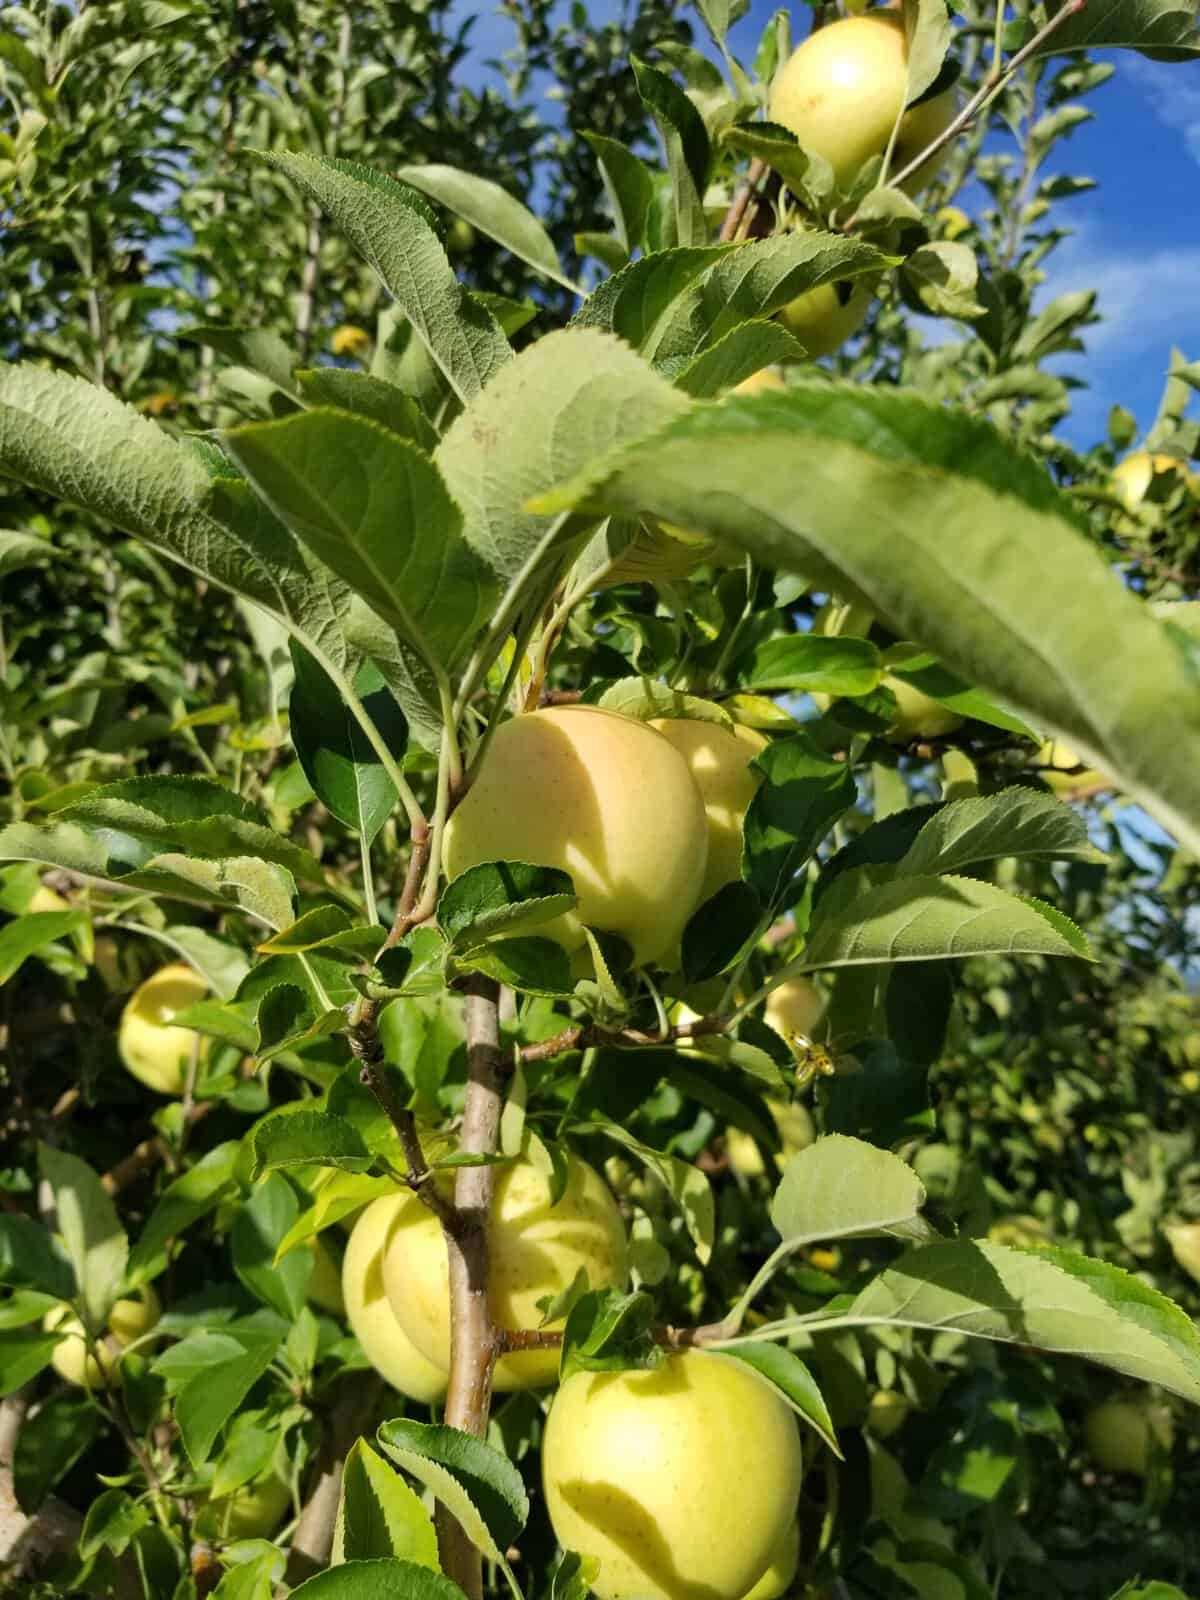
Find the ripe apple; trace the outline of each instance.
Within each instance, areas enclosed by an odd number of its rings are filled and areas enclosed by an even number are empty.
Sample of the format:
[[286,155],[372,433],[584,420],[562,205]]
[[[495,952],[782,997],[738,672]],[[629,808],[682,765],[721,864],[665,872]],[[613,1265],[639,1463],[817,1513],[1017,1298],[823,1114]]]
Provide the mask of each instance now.
[[425,1209],[421,1201],[409,1192],[382,1196],[365,1207],[350,1236],[343,1261],[342,1288],[349,1325],[372,1366],[397,1390],[422,1404],[438,1403],[446,1392],[447,1370],[436,1366],[419,1353],[395,1317],[389,1302],[383,1278],[384,1248],[394,1220],[409,1206]]
[[939,738],[962,726],[963,718],[907,681],[889,673],[884,675],[882,685],[891,691],[897,700],[898,713],[887,734],[888,740],[898,743],[906,743],[917,738]]
[[735,1358],[694,1350],[671,1355],[655,1370],[572,1373],[552,1401],[542,1449],[543,1483],[551,1523],[562,1547],[598,1559],[601,1569],[591,1588],[600,1600],[741,1600],[764,1574],[795,1516],[801,1478],[801,1447],[795,1418],[776,1390]]
[[879,1439],[888,1439],[902,1427],[910,1411],[910,1402],[902,1393],[892,1390],[878,1390],[870,1397],[866,1421],[867,1429]]
[[762,733],[738,724],[731,730],[696,719],[655,719],[650,723],[684,758],[702,798],[707,821],[707,865],[699,896],[701,905],[727,883],[740,880],[744,818],[762,778],[749,765],[769,741]]
[[1155,1439],[1163,1451],[1169,1452],[1173,1441],[1173,1425],[1169,1410],[1162,1404],[1139,1398],[1124,1399],[1116,1398],[1094,1406],[1085,1416],[1083,1428],[1085,1443],[1091,1455],[1103,1470],[1144,1476],[1148,1466],[1151,1438]]
[[857,332],[866,319],[874,293],[874,282],[860,278],[856,281],[824,284],[800,294],[777,312],[777,320],[803,345],[808,356],[815,359],[832,353]]
[[308,1242],[314,1261],[307,1288],[307,1297],[313,1304],[337,1317],[343,1316],[346,1311],[339,1268],[328,1246],[318,1235],[313,1235]]
[[[628,1274],[626,1233],[617,1205],[600,1176],[584,1160],[571,1156],[566,1188],[557,1205],[551,1205],[549,1178],[524,1159],[498,1170],[489,1227],[489,1292],[492,1315],[498,1327],[512,1330],[537,1328],[543,1319],[537,1301],[562,1294],[584,1267],[592,1289],[625,1286]],[[420,1201],[399,1209],[390,1226],[383,1261],[383,1280],[394,1315],[421,1355],[445,1371],[450,1365],[449,1264],[439,1221]],[[496,1363],[494,1385],[497,1390],[533,1389],[556,1381],[559,1351],[552,1349],[507,1354]]]
[[[811,1114],[805,1106],[770,1097],[765,1102],[780,1132],[783,1149],[776,1157],[776,1166],[781,1168],[790,1157],[811,1144],[816,1136]],[[750,1135],[740,1129],[731,1127],[726,1131],[726,1155],[734,1171],[747,1178],[762,1177],[766,1170],[759,1147]]]
[[144,1285],[130,1296],[117,1300],[111,1308],[104,1336],[100,1341],[100,1359],[88,1354],[82,1323],[66,1304],[57,1306],[45,1315],[42,1326],[48,1331],[58,1331],[66,1335],[55,1348],[51,1359],[54,1368],[68,1383],[87,1388],[106,1388],[113,1380],[119,1357],[107,1342],[110,1338],[122,1350],[151,1330],[161,1318],[161,1305],[153,1287]]
[[[769,119],[789,129],[808,152],[822,156],[832,166],[838,187],[846,188],[868,158],[884,154],[894,126],[903,111],[907,86],[908,43],[903,17],[896,11],[879,9],[832,23],[811,34],[782,66],[771,89]],[[908,110],[902,117],[890,169],[896,173],[946,130],[956,113],[954,90],[948,89]],[[916,193],[933,178],[941,161],[935,155],[902,186],[908,194]]]
[[[204,998],[209,989],[204,979],[185,963],[173,963],[159,970],[138,987],[125,1006],[118,1029],[118,1051],[128,1072],[152,1089],[167,1095],[182,1095],[197,1038],[194,1030],[172,1025],[173,1016]],[[206,1057],[209,1042],[200,1036],[199,1059]]]
[[267,1538],[274,1533],[292,1502],[291,1492],[287,1484],[274,1473],[269,1473],[216,1500],[207,1500],[194,1519],[194,1529],[202,1538],[230,1543],[244,1539]]
[[47,885],[39,883],[24,909],[26,913],[44,913],[68,911],[72,909],[68,901]]
[[752,374],[734,386],[732,393],[751,396],[766,392],[786,391],[787,386],[782,377],[771,368],[766,367]]
[[1091,790],[1100,787],[1113,787],[1112,780],[1102,770],[1086,768],[1080,755],[1063,740],[1050,740],[1042,744],[1033,760],[1042,781],[1057,795],[1066,796],[1083,789]]
[[764,1009],[764,1021],[788,1042],[798,1036],[810,1039],[819,1027],[825,1011],[826,995],[809,977],[798,977],[781,983],[769,993]]
[[1176,1260],[1180,1267],[1200,1283],[1200,1222],[1169,1224],[1163,1230]]
[[776,1600],[790,1588],[798,1570],[800,1547],[800,1533],[798,1521],[793,1520],[785,1531],[777,1545],[766,1570],[746,1596],[744,1600]]
[[573,952],[584,944],[583,924],[622,936],[632,947],[637,964],[647,964],[675,947],[697,903],[706,870],[707,826],[702,798],[682,757],[664,737],[646,724],[594,706],[549,708],[513,718],[498,729],[473,784],[451,818],[445,834],[444,859],[451,880],[476,864],[497,860],[525,861],[570,872],[578,897],[578,908],[532,930]]
[[1127,456],[1117,465],[1112,475],[1112,487],[1132,511],[1145,499],[1156,474],[1169,472],[1180,476],[1193,493],[1200,492],[1200,475],[1190,469],[1188,463],[1180,458],[1168,454],[1137,451]]

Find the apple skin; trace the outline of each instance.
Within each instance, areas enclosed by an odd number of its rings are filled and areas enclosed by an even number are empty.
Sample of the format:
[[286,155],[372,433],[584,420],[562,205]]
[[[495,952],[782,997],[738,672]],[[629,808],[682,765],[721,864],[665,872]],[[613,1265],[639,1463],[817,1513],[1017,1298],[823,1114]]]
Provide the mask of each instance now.
[[654,719],[650,724],[683,756],[702,798],[707,821],[707,864],[698,902],[702,904],[727,883],[740,881],[744,818],[762,779],[749,765],[768,744],[767,738],[757,731],[737,724],[732,731],[713,723],[692,719]]
[[[67,1382],[87,1389],[108,1388],[114,1378],[118,1359],[116,1352],[109,1350],[98,1359],[87,1353],[82,1324],[66,1305],[59,1305],[45,1315],[42,1325],[45,1330],[62,1332],[67,1335],[56,1347],[52,1356],[52,1366]],[[161,1318],[161,1305],[154,1288],[145,1284],[134,1295],[116,1300],[110,1312],[105,1332],[123,1349],[152,1329]]]
[[1127,456],[1117,465],[1112,474],[1112,487],[1131,511],[1145,499],[1156,473],[1172,472],[1180,475],[1193,493],[1200,492],[1200,475],[1190,469],[1187,463],[1180,458],[1166,454],[1137,451]]
[[1040,779],[1055,793],[1061,797],[1070,795],[1081,789],[1094,789],[1100,786],[1113,787],[1112,780],[1102,770],[1084,768],[1082,757],[1068,744],[1060,739],[1043,742],[1034,759]]
[[[162,1094],[182,1096],[197,1034],[193,1030],[171,1025],[172,1016],[204,998],[209,986],[189,965],[175,962],[159,970],[138,987],[123,1009],[118,1032],[118,1051],[127,1070],[148,1087]],[[201,1036],[199,1048],[201,1061],[207,1055],[209,1041]]]
[[866,1423],[868,1430],[883,1441],[893,1436],[904,1424],[911,1408],[907,1397],[895,1390],[876,1390],[869,1402]]
[[[591,1289],[625,1286],[628,1275],[626,1230],[614,1198],[598,1174],[584,1160],[570,1156],[566,1189],[556,1206],[551,1206],[549,1179],[525,1160],[497,1170],[489,1229],[489,1296],[494,1322],[507,1330],[538,1328],[543,1318],[536,1301],[565,1292],[581,1268],[586,1268]],[[448,1371],[450,1358],[449,1282],[447,1257],[440,1222],[420,1201],[401,1209],[391,1224],[383,1261],[383,1279],[393,1313],[417,1350],[435,1365]],[[559,1351],[551,1348],[503,1356],[495,1366],[494,1388],[505,1391],[546,1386],[557,1379]]]
[[267,1538],[276,1530],[292,1503],[291,1493],[286,1483],[273,1473],[269,1473],[216,1500],[208,1500],[200,1509],[193,1523],[195,1532],[203,1538],[232,1543],[244,1539]]
[[1200,1223],[1178,1223],[1167,1227],[1163,1230],[1178,1265],[1193,1278],[1200,1282]]
[[372,1366],[399,1392],[423,1404],[437,1403],[446,1395],[447,1373],[420,1354],[399,1324],[388,1300],[383,1277],[383,1253],[391,1226],[404,1208],[414,1205],[424,1209],[421,1201],[409,1192],[382,1196],[366,1206],[352,1230],[343,1260],[342,1287],[347,1318],[353,1332]]
[[[895,11],[881,9],[831,23],[810,35],[784,64],[771,86],[769,119],[789,129],[808,152],[822,156],[831,165],[838,187],[845,188],[869,158],[884,154],[893,127],[905,104],[908,46],[903,17]],[[902,118],[890,171],[897,172],[949,126],[956,112],[955,93],[951,88],[909,110]],[[942,156],[934,156],[901,186],[912,195],[934,178]]]
[[1097,1464],[1105,1471],[1144,1476],[1148,1466],[1151,1437],[1155,1438],[1163,1451],[1170,1451],[1173,1439],[1173,1426],[1170,1414],[1165,1406],[1143,1399],[1111,1399],[1092,1408],[1085,1416],[1083,1430],[1086,1447]]
[[[860,279],[849,285],[823,284],[796,297],[777,312],[777,319],[803,346],[808,356],[817,359],[833,353],[860,329],[867,317],[874,294],[874,283]],[[844,300],[838,293],[839,286],[843,291],[849,287],[849,293]]]
[[776,1600],[790,1588],[798,1570],[800,1549],[800,1532],[798,1522],[793,1519],[777,1545],[766,1570],[743,1600]]
[[[775,1158],[776,1167],[781,1169],[785,1162],[814,1141],[816,1133],[811,1114],[805,1106],[768,1096],[765,1102],[780,1132],[783,1149]],[[762,1177],[766,1171],[761,1152],[755,1141],[743,1130],[731,1127],[726,1131],[726,1155],[734,1171],[747,1178]]]
[[543,1440],[543,1484],[551,1523],[561,1546],[598,1559],[601,1569],[591,1588],[600,1600],[741,1600],[763,1576],[796,1513],[802,1466],[798,1428],[790,1410],[772,1387],[735,1359],[697,1350],[670,1355],[658,1370],[573,1373],[561,1386],[551,1406]]
[[570,872],[578,895],[578,908],[530,931],[573,951],[585,944],[583,924],[619,935],[632,946],[636,964],[647,964],[675,947],[698,901],[706,870],[707,830],[703,801],[684,760],[666,739],[646,724],[596,707],[574,706],[537,710],[501,725],[464,800],[453,813],[444,835],[444,859],[450,880],[479,863],[501,860],[522,861]]
[[886,734],[889,741],[905,744],[915,738],[938,738],[953,732],[962,725],[963,718],[910,683],[891,674],[885,674],[882,683],[896,697],[899,713]]
[[751,396],[767,392],[786,391],[787,386],[782,377],[769,367],[765,367],[747,377],[734,386],[732,394]]
[[784,981],[769,993],[763,1012],[765,1022],[787,1042],[799,1035],[808,1038],[813,1037],[821,1022],[826,1008],[826,995],[811,979],[798,977]]

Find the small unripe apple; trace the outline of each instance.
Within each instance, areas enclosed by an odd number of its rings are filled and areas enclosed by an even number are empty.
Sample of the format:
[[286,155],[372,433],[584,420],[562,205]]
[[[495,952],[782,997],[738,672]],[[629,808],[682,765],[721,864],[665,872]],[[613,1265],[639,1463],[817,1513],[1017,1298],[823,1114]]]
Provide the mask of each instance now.
[[471,224],[461,217],[456,217],[450,224],[447,230],[445,244],[447,253],[452,256],[459,256],[469,253],[474,247],[477,241],[476,231]]
[[172,1025],[173,1016],[204,998],[209,989],[204,979],[185,963],[173,963],[161,969],[140,985],[124,1007],[118,1030],[118,1051],[127,1070],[150,1088],[166,1095],[183,1095],[194,1049],[202,1061],[208,1052],[208,1041],[193,1030]]
[[682,757],[665,738],[647,724],[594,706],[548,708],[514,718],[500,726],[467,794],[450,819],[444,838],[444,859],[450,880],[479,863],[501,860],[522,861],[570,872],[578,898],[578,908],[530,931],[574,951],[585,943],[583,924],[618,935],[631,945],[637,965],[649,963],[675,948],[698,901],[706,870],[707,826],[702,798]]
[[275,1532],[292,1502],[292,1496],[287,1484],[274,1473],[269,1473],[216,1500],[208,1500],[198,1512],[194,1520],[194,1529],[202,1538],[230,1543],[246,1539],[267,1538]]
[[[893,10],[881,9],[831,23],[808,36],[782,67],[771,88],[769,119],[789,129],[806,151],[822,156],[832,167],[837,184],[844,189],[868,159],[884,153],[897,119],[903,111],[907,89],[908,43],[903,17]],[[948,89],[903,113],[890,168],[896,173],[948,128],[956,111],[954,89]],[[933,178],[942,159],[935,155],[903,184],[906,193],[915,193]]]
[[702,904],[726,884],[740,880],[744,821],[747,810],[761,782],[761,775],[752,769],[751,762],[769,742],[763,734],[738,724],[731,730],[712,723],[691,719],[655,719],[650,723],[684,758],[703,800],[707,824],[707,864],[698,902]]
[[396,1389],[418,1402],[432,1404],[441,1400],[446,1392],[447,1372],[426,1359],[412,1343],[394,1315],[388,1299],[383,1274],[384,1251],[391,1226],[403,1209],[414,1204],[424,1209],[421,1200],[409,1193],[382,1196],[366,1206],[352,1230],[343,1261],[342,1285],[347,1319],[370,1364]]
[[[584,1268],[591,1288],[624,1287],[628,1277],[627,1242],[622,1217],[606,1184],[585,1161],[570,1156],[566,1189],[556,1205],[552,1205],[549,1177],[523,1159],[497,1171],[488,1229],[489,1263],[488,1291],[493,1321],[504,1330],[537,1329],[543,1320],[537,1301],[562,1295]],[[392,1223],[384,1254],[383,1279],[393,1313],[418,1350],[435,1365],[448,1370],[450,1358],[449,1268],[441,1224],[420,1200],[399,1210]],[[504,1355],[496,1364],[494,1385],[497,1390],[534,1388],[555,1382],[560,1352],[550,1349]]]
[[815,359],[831,354],[856,333],[866,320],[874,293],[874,283],[860,278],[852,282],[827,283],[804,292],[785,305],[777,314],[777,319],[803,346],[808,356]]
[[1166,1226],[1163,1230],[1178,1265],[1193,1278],[1200,1282],[1200,1222],[1193,1223],[1179,1223]]
[[910,1402],[903,1394],[893,1390],[877,1390],[869,1400],[866,1424],[868,1430],[880,1439],[887,1440],[902,1427],[910,1411]]
[[47,1313],[42,1324],[47,1331],[57,1331],[66,1335],[55,1348],[51,1359],[54,1368],[68,1383],[87,1388],[106,1388],[113,1381],[119,1356],[106,1341],[110,1339],[123,1349],[150,1331],[161,1318],[161,1304],[153,1288],[145,1284],[131,1296],[118,1299],[111,1308],[104,1336],[98,1341],[99,1359],[88,1353],[82,1321],[65,1305],[57,1306]]
[[1164,1452],[1170,1452],[1173,1439],[1173,1425],[1170,1413],[1162,1404],[1142,1399],[1113,1399],[1091,1408],[1084,1420],[1084,1438],[1088,1451],[1103,1470],[1144,1476],[1148,1467],[1151,1439],[1155,1440]]
[[1038,776],[1059,796],[1068,796],[1079,790],[1091,790],[1101,787],[1113,787],[1112,780],[1102,770],[1086,768],[1079,754],[1062,739],[1043,742],[1032,762],[1038,768]]
[[776,1600],[790,1588],[798,1569],[800,1548],[800,1533],[798,1521],[793,1520],[782,1536],[765,1571],[745,1597],[745,1600]]
[[1156,473],[1176,473],[1193,493],[1200,492],[1200,475],[1191,469],[1186,461],[1171,455],[1138,451],[1124,458],[1112,472],[1112,487],[1132,511],[1145,499]]
[[811,979],[803,976],[787,980],[769,992],[764,1009],[764,1021],[788,1042],[798,1037],[810,1038],[815,1034],[823,1018],[826,1005],[826,995]]
[[916,738],[940,738],[962,726],[962,717],[909,682],[890,673],[883,676],[882,685],[892,692],[897,701],[898,713],[887,733],[888,740],[904,744]]
[[698,1349],[670,1355],[657,1370],[572,1373],[560,1388],[551,1405],[542,1448],[543,1483],[551,1524],[562,1547],[599,1560],[599,1571],[591,1590],[602,1600],[741,1600],[764,1575],[796,1515],[802,1468],[800,1440],[794,1416],[775,1389],[737,1360]]
[[[765,1102],[780,1132],[782,1150],[776,1157],[776,1165],[781,1168],[790,1158],[813,1142],[816,1134],[811,1114],[805,1106],[770,1097]],[[749,1134],[740,1129],[731,1127],[726,1131],[726,1155],[734,1171],[747,1178],[762,1177],[766,1171],[759,1146]]]
[[328,1247],[318,1235],[313,1235],[307,1243],[314,1261],[307,1288],[307,1299],[320,1308],[338,1317],[344,1316],[346,1310],[339,1267]]

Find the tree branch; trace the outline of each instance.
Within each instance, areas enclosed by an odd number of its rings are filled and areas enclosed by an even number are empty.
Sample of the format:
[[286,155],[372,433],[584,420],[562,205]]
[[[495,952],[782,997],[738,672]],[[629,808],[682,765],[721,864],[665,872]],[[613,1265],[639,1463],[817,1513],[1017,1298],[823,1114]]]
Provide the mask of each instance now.
[[422,881],[430,857],[431,841],[428,825],[423,823],[420,828],[414,827],[411,834],[411,848],[404,884],[391,929],[383,947],[385,951],[398,943],[410,930],[416,920],[413,914],[419,898]]
[[547,1039],[520,1048],[522,1063],[545,1061],[569,1050],[584,1050],[595,1047],[640,1048],[666,1046],[676,1041],[723,1033],[730,1019],[713,1014],[690,1022],[677,1024],[663,1033],[653,1033],[631,1028],[617,1030],[607,1029],[595,1024],[576,1024]]
[[718,235],[720,242],[732,242],[736,237],[768,168],[761,159],[755,158],[751,162],[744,179],[738,186],[724,218]]
[[361,1063],[360,1081],[372,1094],[395,1128],[404,1154],[407,1185],[438,1218],[444,1230],[453,1231],[459,1226],[455,1205],[438,1187],[420,1145],[413,1113],[401,1105],[383,1069],[383,1051],[377,1024],[378,1008],[376,1002],[366,1002],[356,1023],[351,1024],[348,1035],[352,1052]]

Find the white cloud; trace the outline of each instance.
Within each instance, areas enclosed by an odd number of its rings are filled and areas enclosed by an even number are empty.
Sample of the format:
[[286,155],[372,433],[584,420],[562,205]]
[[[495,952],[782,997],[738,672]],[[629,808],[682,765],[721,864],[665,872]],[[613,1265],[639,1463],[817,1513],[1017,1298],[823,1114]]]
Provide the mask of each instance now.
[[1097,293],[1097,309],[1104,320],[1084,335],[1092,356],[1133,358],[1140,352],[1156,354],[1174,342],[1193,358],[1200,358],[1200,245],[1126,250],[1106,248],[1096,240],[1095,229],[1084,226],[1065,242],[1047,264],[1048,280],[1038,297],[1041,304],[1062,293],[1093,288]]
[[1200,163],[1200,85],[1192,75],[1185,74],[1179,67],[1150,61],[1130,52],[1122,64],[1122,69],[1132,81],[1140,86],[1160,121],[1182,133],[1184,142],[1193,159]]

